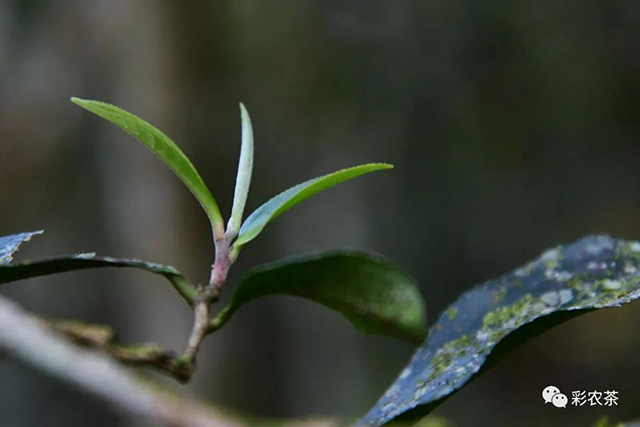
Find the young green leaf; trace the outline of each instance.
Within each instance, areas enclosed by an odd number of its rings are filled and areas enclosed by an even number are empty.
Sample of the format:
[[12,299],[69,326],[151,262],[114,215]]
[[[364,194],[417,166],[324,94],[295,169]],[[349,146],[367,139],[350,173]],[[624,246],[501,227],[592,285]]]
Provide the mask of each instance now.
[[228,223],[226,233],[227,239],[231,240],[237,236],[242,220],[244,210],[250,186],[253,165],[254,145],[253,131],[251,121],[248,113],[244,105],[240,103],[242,126],[242,137],[241,150],[238,168],[234,198],[231,216]]
[[191,162],[175,143],[165,134],[142,119],[118,107],[103,102],[74,98],[70,100],[75,104],[115,124],[144,144],[170,167],[173,172],[177,175],[197,199],[207,214],[212,225],[214,236],[221,237],[224,232],[224,224],[216,201]]
[[240,281],[230,302],[214,319],[211,324],[211,331],[216,330],[223,326],[239,308],[259,297],[277,294],[296,296],[314,301],[343,314],[362,332],[390,336],[418,344],[424,339],[426,328],[426,310],[422,298],[415,281],[388,261],[376,255],[346,251],[311,256],[277,263],[256,269],[248,274]]
[[450,396],[524,342],[553,327],[577,316],[597,309],[615,307],[631,302],[640,297],[640,242],[630,242],[613,239],[607,236],[594,236],[584,238],[572,244],[551,249],[531,263],[504,276],[473,288],[460,296],[440,317],[431,329],[427,339],[394,383],[368,414],[356,426],[379,426],[391,422],[413,422],[429,413]]
[[253,212],[246,220],[240,229],[239,236],[235,243],[237,247],[241,246],[254,239],[264,228],[268,223],[284,212],[310,197],[324,190],[334,186],[342,182],[347,181],[361,175],[375,171],[392,168],[392,165],[381,163],[372,163],[345,169],[301,183],[281,193],[268,201]]
[[120,259],[105,257],[98,257],[91,253],[65,256],[47,259],[27,261],[11,264],[11,256],[22,242],[28,241],[32,236],[42,232],[32,232],[0,237],[0,284],[12,282],[35,277],[78,270],[108,267],[127,267],[141,269],[164,276],[188,303],[192,304],[197,295],[195,287],[187,281],[178,270],[169,266],[132,259]]

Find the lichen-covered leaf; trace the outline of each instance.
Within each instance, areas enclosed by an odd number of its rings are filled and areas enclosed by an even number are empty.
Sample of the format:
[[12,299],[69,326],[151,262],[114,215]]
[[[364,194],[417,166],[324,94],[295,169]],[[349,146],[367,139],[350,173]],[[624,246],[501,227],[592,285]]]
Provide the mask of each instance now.
[[473,288],[465,293],[444,312],[430,330],[427,339],[401,374],[369,413],[356,425],[363,426],[378,426],[394,420],[413,420],[427,414],[453,393],[524,341],[573,317],[595,309],[614,307],[633,301],[640,296],[640,243],[616,240],[606,236],[585,237],[574,243],[547,251],[538,259],[511,273]]
[[175,143],[162,132],[147,122],[131,113],[113,105],[98,101],[80,99],[75,97],[70,100],[77,105],[113,123],[143,143],[167,165],[174,172],[197,199],[210,219],[214,234],[219,237],[224,234],[224,224],[217,203],[201,177],[189,159]]
[[252,240],[263,230],[266,225],[284,212],[312,196],[326,189],[364,174],[379,170],[388,169],[392,168],[392,165],[381,163],[372,163],[345,169],[301,183],[285,191],[274,197],[262,205],[251,214],[242,225],[238,238],[234,244],[238,247],[245,244]]
[[246,275],[237,286],[231,301],[212,322],[211,330],[218,329],[226,323],[236,310],[254,299],[268,295],[279,294],[295,296],[311,300],[344,314],[361,332],[391,336],[419,345],[426,333],[426,312],[423,300],[414,280],[388,261],[376,255],[347,251],[342,251],[312,256],[280,262],[256,269]]
[[4,236],[0,237],[0,265],[4,265],[9,264],[12,260],[13,255],[19,248],[22,243],[30,240],[32,236],[42,233],[44,231],[36,231],[32,232],[26,232],[12,235]]
[[132,259],[119,259],[107,257],[99,257],[92,253],[79,254],[38,260],[30,260],[17,263],[11,263],[11,256],[18,248],[21,243],[29,240],[32,236],[42,232],[32,232],[0,237],[0,284],[8,283],[30,278],[53,274],[80,270],[110,267],[125,267],[141,269],[164,276],[188,303],[192,304],[196,297],[197,293],[194,286],[187,281],[178,270],[170,266]]

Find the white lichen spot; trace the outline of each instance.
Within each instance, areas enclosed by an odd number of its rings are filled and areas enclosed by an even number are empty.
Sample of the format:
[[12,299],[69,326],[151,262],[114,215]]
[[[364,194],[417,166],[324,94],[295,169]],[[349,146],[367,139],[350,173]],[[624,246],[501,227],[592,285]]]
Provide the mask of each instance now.
[[388,412],[395,408],[395,403],[392,401],[384,404],[381,409],[384,412]]
[[560,304],[563,305],[567,303],[573,299],[573,292],[572,290],[568,290],[564,289],[566,290],[561,290],[559,293],[560,300]]
[[640,242],[634,242],[630,244],[629,249],[634,252],[640,252]]
[[605,237],[601,237],[595,239],[591,242],[586,245],[586,251],[591,254],[599,254],[604,250],[608,250],[613,249],[614,245],[613,240]]
[[488,340],[490,335],[488,332],[485,332],[481,330],[479,330],[476,335],[477,340],[483,342]]
[[506,330],[511,330],[515,328],[516,328],[517,324],[516,323],[516,319],[512,318],[504,322],[502,326],[501,325],[501,329]]
[[553,313],[556,309],[553,307],[547,307],[543,309],[542,309],[539,314],[542,316],[543,315],[545,315]]
[[564,282],[570,280],[573,276],[573,274],[569,272],[565,271],[561,271],[555,270],[551,269],[553,270],[546,270],[545,273],[545,277],[549,280],[553,280],[561,282]]
[[540,298],[544,303],[551,306],[555,306],[559,304],[560,300],[560,296],[559,296],[558,292],[552,291],[553,292],[548,292],[542,295]]
[[605,269],[607,268],[607,264],[604,262],[597,263],[597,262],[592,261],[587,264],[587,268],[588,270]]
[[635,289],[637,290],[634,290],[625,296],[623,301],[625,302],[629,302],[634,300],[640,297],[640,289]]
[[404,369],[399,378],[401,380],[405,379],[411,375],[412,371],[411,367],[407,367],[409,368]]
[[78,259],[91,259],[95,257],[96,255],[96,253],[78,253],[80,254],[76,254],[74,257]]
[[622,286],[620,282],[618,281],[611,280],[607,280],[603,283],[603,287],[609,290],[613,290],[618,289]]
[[559,257],[559,252],[557,248],[556,249],[552,249],[547,251],[542,255],[540,259],[543,261],[548,261],[557,260]]
[[637,272],[637,268],[631,264],[627,264],[624,269],[624,272],[628,274],[634,274]]

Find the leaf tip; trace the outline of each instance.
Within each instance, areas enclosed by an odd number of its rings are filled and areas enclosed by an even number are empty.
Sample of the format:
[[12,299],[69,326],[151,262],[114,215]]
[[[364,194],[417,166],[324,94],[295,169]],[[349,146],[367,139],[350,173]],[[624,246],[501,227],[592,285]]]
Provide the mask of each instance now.
[[241,113],[241,121],[244,129],[245,125],[248,129],[249,133],[247,136],[253,139],[252,128],[252,126],[249,114],[247,109],[243,102],[239,102],[239,106]]
[[92,102],[95,103],[95,101],[91,101],[89,100],[76,97],[71,97],[70,100],[72,103],[82,108],[87,109],[88,109],[88,107]]
[[359,166],[353,167],[356,168],[366,168],[369,172],[381,170],[394,169],[394,165],[393,164],[377,162],[375,163],[369,163],[363,164]]
[[44,230],[35,230],[37,231],[33,231],[24,233],[21,233],[26,237],[24,241],[28,241],[34,236],[40,235],[44,234]]

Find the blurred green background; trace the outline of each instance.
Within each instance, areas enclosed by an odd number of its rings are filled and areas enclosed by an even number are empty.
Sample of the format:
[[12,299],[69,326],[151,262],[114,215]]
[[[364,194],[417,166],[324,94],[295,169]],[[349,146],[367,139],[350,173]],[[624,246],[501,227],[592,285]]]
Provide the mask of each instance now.
[[[239,101],[246,103],[254,122],[256,157],[249,211],[285,188],[306,179],[350,165],[378,161],[394,163],[396,169],[358,179],[311,200],[280,218],[244,250],[231,275],[232,282],[253,265],[297,254],[344,247],[372,250],[390,258],[419,280],[432,321],[462,290],[511,270],[551,246],[594,232],[640,240],[640,1],[358,1],[86,1],[0,0],[0,235],[44,228],[47,232],[22,250],[20,258],[88,251],[173,264],[195,281],[206,280],[212,255],[208,221],[196,201],[164,165],[129,135],[69,103],[70,95],[108,101],[140,115],[169,134],[193,160],[227,216],[230,209],[240,140]],[[297,298],[273,297],[252,303],[205,343],[191,393],[240,413],[269,417],[359,416],[372,406],[411,356],[413,349],[401,341],[360,335],[342,316]],[[605,413],[614,421],[640,417],[640,307],[637,303],[622,309],[590,314],[541,335],[436,410],[457,425],[586,425]],[[124,342],[155,341],[179,350],[184,345],[192,320],[190,312],[162,279],[142,272],[110,270],[61,275],[2,286],[2,293],[41,315],[113,324]],[[91,398],[2,357],[0,361],[0,426],[136,425]],[[619,407],[570,407],[562,411],[543,404],[540,391],[550,383],[563,390],[618,390]],[[184,388],[162,378],[172,389]]]

